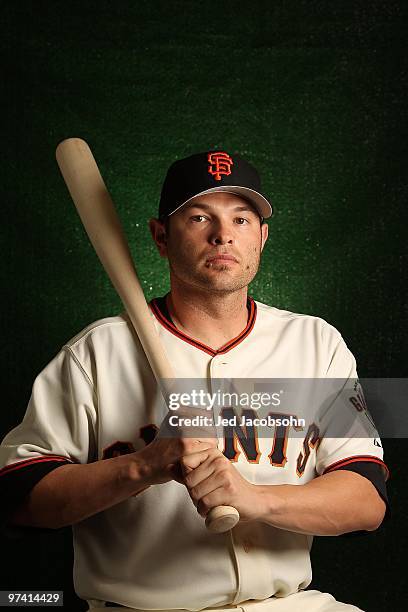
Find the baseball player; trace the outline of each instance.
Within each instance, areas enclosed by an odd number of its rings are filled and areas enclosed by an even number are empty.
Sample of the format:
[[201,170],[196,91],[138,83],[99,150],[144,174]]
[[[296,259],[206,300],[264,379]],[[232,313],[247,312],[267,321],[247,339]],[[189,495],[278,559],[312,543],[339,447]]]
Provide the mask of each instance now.
[[[329,594],[307,589],[311,581],[310,549],[314,535],[334,535],[354,531],[370,532],[382,524],[387,502],[385,482],[388,476],[380,441],[369,416],[357,378],[355,361],[338,331],[322,319],[281,310],[259,303],[248,296],[247,287],[256,274],[269,229],[264,220],[273,214],[269,201],[262,195],[259,174],[246,160],[222,151],[210,151],[179,160],[170,167],[162,188],[158,218],[150,221],[151,233],[161,256],[169,261],[171,290],[167,296],[151,300],[151,315],[165,351],[178,378],[205,381],[214,417],[222,421],[218,440],[190,435],[156,435],[164,419],[170,422],[155,380],[126,314],[96,321],[68,342],[36,378],[24,421],[6,436],[0,450],[0,485],[8,489],[5,521],[11,530],[21,525],[53,529],[72,524],[75,554],[74,577],[75,590],[94,612],[106,607],[142,610],[236,610],[246,612],[328,611],[359,611],[354,605],[338,602]],[[286,405],[281,381],[266,410],[268,418],[280,416],[272,425],[257,418],[261,413],[253,404],[228,404],[211,401],[226,381],[238,381],[255,380],[297,380],[302,391]],[[222,534],[209,533],[203,519],[212,507],[230,504],[241,514],[236,528]],[[327,381],[331,390],[322,401],[315,400],[315,386],[310,381]],[[304,422],[289,420],[304,415]]]

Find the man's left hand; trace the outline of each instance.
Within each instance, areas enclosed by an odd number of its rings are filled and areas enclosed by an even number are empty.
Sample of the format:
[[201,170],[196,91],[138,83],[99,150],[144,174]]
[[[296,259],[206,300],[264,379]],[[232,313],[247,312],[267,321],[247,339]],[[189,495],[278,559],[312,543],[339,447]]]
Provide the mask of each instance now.
[[204,517],[214,507],[222,505],[232,506],[238,510],[241,521],[257,520],[258,494],[257,487],[246,480],[222,453],[216,447],[190,456],[186,456],[181,459],[181,464],[185,475],[184,482],[195,505],[200,515]]

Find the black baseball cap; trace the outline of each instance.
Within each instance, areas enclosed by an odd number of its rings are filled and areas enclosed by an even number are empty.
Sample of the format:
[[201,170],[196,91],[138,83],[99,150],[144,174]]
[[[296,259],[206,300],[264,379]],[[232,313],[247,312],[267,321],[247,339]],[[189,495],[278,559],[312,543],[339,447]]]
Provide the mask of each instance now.
[[257,211],[262,218],[269,218],[273,213],[271,204],[261,192],[261,182],[257,170],[247,161],[240,156],[235,154],[231,155],[220,149],[192,155],[186,158],[178,160],[170,166],[163,184],[159,207],[159,218],[164,218],[174,213],[197,196],[219,191],[223,191],[235,194],[248,200]]

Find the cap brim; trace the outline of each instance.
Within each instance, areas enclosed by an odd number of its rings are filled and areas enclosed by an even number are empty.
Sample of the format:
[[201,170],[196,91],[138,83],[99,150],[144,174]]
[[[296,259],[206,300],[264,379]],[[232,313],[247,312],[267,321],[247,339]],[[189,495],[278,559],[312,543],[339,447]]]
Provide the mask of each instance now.
[[220,186],[208,189],[196,194],[178,206],[175,210],[171,212],[169,216],[173,214],[184,206],[192,202],[193,200],[202,195],[219,191],[231,193],[242,197],[249,201],[257,210],[261,217],[268,218],[273,215],[273,210],[271,205],[267,199],[258,192],[246,187],[230,185],[226,185],[224,186]]

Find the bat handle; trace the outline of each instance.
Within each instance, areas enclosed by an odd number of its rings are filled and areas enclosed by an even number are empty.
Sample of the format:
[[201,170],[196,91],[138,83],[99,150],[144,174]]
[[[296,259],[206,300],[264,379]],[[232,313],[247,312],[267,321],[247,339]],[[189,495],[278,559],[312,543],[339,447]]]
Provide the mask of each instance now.
[[240,517],[238,512],[233,506],[218,506],[211,509],[207,515],[205,523],[208,530],[213,533],[223,533],[233,528],[238,522]]
[[[223,533],[231,529],[236,526],[240,519],[239,511],[231,506],[220,505],[212,508],[208,513],[205,520],[205,525],[208,531],[212,533]],[[182,465],[181,469],[184,474],[187,474],[193,469]]]

